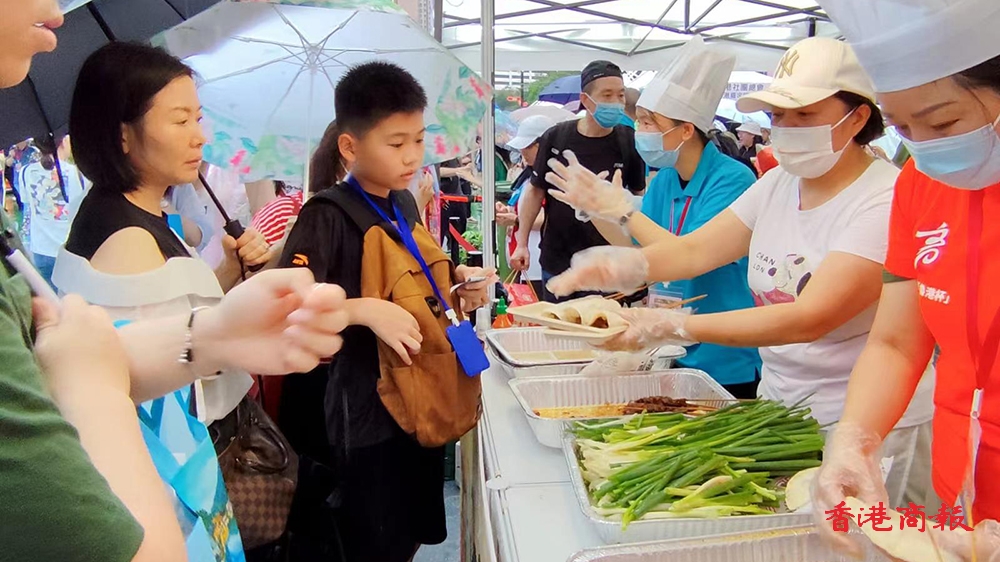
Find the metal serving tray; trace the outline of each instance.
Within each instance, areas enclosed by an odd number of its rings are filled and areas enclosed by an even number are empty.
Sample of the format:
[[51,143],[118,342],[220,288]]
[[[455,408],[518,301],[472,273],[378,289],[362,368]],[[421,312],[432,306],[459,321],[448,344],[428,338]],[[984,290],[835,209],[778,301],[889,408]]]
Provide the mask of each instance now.
[[623,403],[650,396],[668,396],[674,398],[709,400],[725,400],[734,398],[705,372],[692,369],[673,369],[663,371],[642,372],[612,376],[568,376],[512,379],[508,384],[521,407],[533,432],[540,443],[553,448],[561,448],[566,420],[541,418],[534,413],[537,408],[584,406]]
[[[568,562],[858,562],[853,558],[836,552],[825,545],[813,527],[806,526],[747,534],[743,533],[709,538],[676,540],[584,550],[571,557]],[[863,562],[890,562],[889,558],[879,552],[866,540],[861,540],[865,547]]]
[[[632,522],[624,531],[620,521],[605,517],[597,513],[592,506],[587,488],[580,471],[575,444],[577,438],[567,431],[563,440],[564,454],[568,465],[571,483],[581,508],[605,544],[623,544],[674,539],[704,537],[811,525],[813,517],[809,514],[779,513],[771,515],[744,515],[724,517],[713,519],[684,518],[661,520],[641,520]],[[789,562],[802,562],[789,557]]]
[[[577,374],[595,359],[607,353],[593,348],[583,341],[545,336],[546,328],[531,327],[491,330],[486,333],[486,341],[499,359],[500,364],[508,375],[513,378],[532,377],[545,377]],[[652,367],[653,371],[670,368],[675,360],[686,355],[686,349],[678,346],[666,346],[657,351]],[[556,357],[526,360],[517,356],[518,354],[529,353],[541,355],[549,352],[593,352],[591,356],[579,359],[560,359]]]

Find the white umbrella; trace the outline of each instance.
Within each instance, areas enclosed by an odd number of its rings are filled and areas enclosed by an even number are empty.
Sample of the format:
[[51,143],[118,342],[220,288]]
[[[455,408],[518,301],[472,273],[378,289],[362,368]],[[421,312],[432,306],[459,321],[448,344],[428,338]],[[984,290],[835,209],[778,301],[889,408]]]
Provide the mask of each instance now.
[[470,152],[475,148],[476,128],[490,100],[490,87],[405,14],[362,7],[336,8],[337,2],[315,0],[305,5],[262,2],[243,3],[223,2],[154,39],[188,64],[199,74],[199,95],[204,108],[209,139],[204,158],[211,163],[238,170],[245,182],[271,177],[302,185],[308,184],[308,157],[334,116],[334,89],[341,76],[353,65],[375,60],[395,63],[412,73],[425,88],[430,103],[425,116],[427,128],[425,163],[436,163]]
[[537,102],[530,106],[513,111],[510,116],[514,121],[519,123],[530,116],[541,115],[548,117],[557,123],[564,121],[575,119],[576,115],[557,104],[553,104],[546,102]]
[[716,111],[716,115],[738,123],[744,123],[748,121],[753,121],[759,124],[763,128],[771,129],[772,125],[770,117],[762,111],[747,114],[737,110],[735,100],[723,98],[719,106]]

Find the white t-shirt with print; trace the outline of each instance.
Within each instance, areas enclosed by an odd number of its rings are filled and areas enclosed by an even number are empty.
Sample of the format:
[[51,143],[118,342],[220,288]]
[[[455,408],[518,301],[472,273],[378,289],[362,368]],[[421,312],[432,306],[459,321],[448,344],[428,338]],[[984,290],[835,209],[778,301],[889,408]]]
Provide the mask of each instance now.
[[[803,211],[799,209],[799,179],[779,167],[769,172],[729,207],[753,233],[749,251],[748,281],[757,306],[794,302],[829,252],[843,252],[883,264],[887,253],[889,219],[893,188],[899,170],[887,162],[877,160],[853,184],[819,207]],[[878,305],[874,305],[815,342],[761,348],[762,376],[759,393],[762,397],[792,404],[811,396],[806,402],[817,420],[824,424],[837,421],[842,416],[850,373],[867,341]],[[909,409],[897,427],[906,427],[930,421],[932,415],[933,377],[927,376],[921,384]]]

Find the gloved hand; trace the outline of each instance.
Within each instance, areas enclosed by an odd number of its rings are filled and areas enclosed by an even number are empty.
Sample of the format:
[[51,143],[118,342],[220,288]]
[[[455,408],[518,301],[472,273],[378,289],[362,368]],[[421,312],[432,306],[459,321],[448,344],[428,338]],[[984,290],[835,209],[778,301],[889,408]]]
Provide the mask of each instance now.
[[951,554],[963,561],[990,562],[1000,562],[1000,523],[993,520],[985,520],[976,525],[973,533],[946,530],[938,532],[934,535],[934,539],[943,552]]
[[579,374],[579,376],[603,376],[610,373],[617,374],[634,372],[640,370],[644,364],[648,362],[650,358],[647,354],[630,352],[615,352],[598,358],[584,368]]
[[555,158],[548,160],[551,171],[546,174],[546,181],[560,189],[549,190],[550,195],[590,217],[596,217],[616,223],[634,210],[630,193],[623,188],[621,171],[617,170],[610,182],[606,180],[607,174],[597,175],[580,164],[572,151],[566,150],[563,154],[569,164],[565,165]]
[[828,440],[824,453],[824,462],[813,483],[812,492],[813,516],[822,536],[838,549],[849,553],[860,559],[863,553],[861,545],[844,533],[835,532],[826,513],[849,497],[856,497],[866,505],[877,505],[880,501],[889,507],[889,501],[880,467],[882,438],[874,432],[855,424],[848,422],[838,425]]
[[550,280],[547,285],[548,290],[557,296],[566,296],[581,290],[634,292],[646,284],[649,273],[649,263],[641,249],[609,246],[598,246],[577,253],[572,257],[570,269]]
[[685,330],[685,325],[690,315],[690,311],[682,311],[667,309],[639,308],[631,308],[621,310],[620,315],[629,325],[626,331],[605,343],[602,347],[606,349],[617,351],[636,351],[664,345],[676,345],[689,346],[698,342]]

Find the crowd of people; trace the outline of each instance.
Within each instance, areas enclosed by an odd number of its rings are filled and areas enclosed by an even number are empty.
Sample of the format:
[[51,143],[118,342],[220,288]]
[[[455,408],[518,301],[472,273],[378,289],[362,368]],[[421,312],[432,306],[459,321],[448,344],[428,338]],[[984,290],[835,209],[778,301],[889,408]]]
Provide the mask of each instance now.
[[[445,541],[444,446],[475,427],[485,355],[464,315],[488,305],[496,271],[451,263],[431,219],[440,193],[468,196],[483,183],[477,153],[439,167],[423,168],[426,94],[415,78],[399,66],[377,61],[351,67],[335,87],[336,115],[312,157],[309,194],[278,181],[249,186],[244,232],[227,229],[211,203],[197,86],[191,69],[161,48],[113,41],[86,58],[75,85],[67,140],[44,138],[15,147],[5,155],[24,215],[22,231],[1,212],[5,261],[0,270],[0,415],[4,554],[10,560],[328,560],[409,562],[422,545]],[[631,352],[674,343],[689,348],[680,365],[706,371],[734,396],[805,404],[829,431],[824,462],[812,489],[818,523],[848,496],[889,506],[961,505],[974,534],[941,534],[940,545],[960,560],[994,560],[1000,551],[1000,491],[991,476],[1000,463],[997,349],[1000,343],[998,227],[988,219],[1000,210],[1000,45],[990,36],[1000,11],[994,0],[820,0],[848,41],[811,37],[788,49],[769,86],[737,101],[741,113],[770,113],[770,129],[750,120],[721,131],[715,114],[737,60],[725,47],[693,37],[642,92],[627,89],[619,66],[599,59],[581,72],[581,118],[558,123],[540,114],[523,120],[496,167],[506,175],[510,150],[523,162],[509,201],[496,207],[497,222],[508,229],[508,258],[551,302],[618,291],[637,295],[623,313],[629,328],[604,346]],[[55,0],[0,0],[0,89],[22,83],[36,54],[54,50],[62,16]],[[277,533],[259,522],[243,491],[248,477],[272,491],[290,481]],[[893,125],[910,157],[900,171],[871,145]],[[15,257],[27,249],[43,279],[67,296],[56,300]],[[454,203],[435,220],[468,220],[469,206]],[[850,537],[826,533],[840,549],[858,549]],[[883,477],[881,459],[893,458]]]

